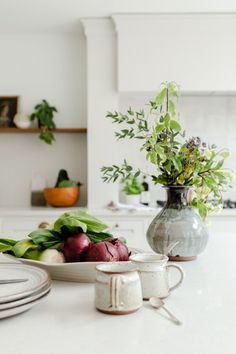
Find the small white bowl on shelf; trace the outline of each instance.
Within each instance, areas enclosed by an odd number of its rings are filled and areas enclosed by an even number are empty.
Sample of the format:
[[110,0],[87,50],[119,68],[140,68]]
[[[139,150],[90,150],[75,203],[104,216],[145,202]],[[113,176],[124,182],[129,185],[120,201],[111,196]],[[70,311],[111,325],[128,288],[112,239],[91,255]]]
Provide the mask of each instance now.
[[29,116],[25,114],[19,113],[14,116],[14,120],[13,120],[15,124],[18,127],[16,128],[26,129],[31,127],[31,122]]

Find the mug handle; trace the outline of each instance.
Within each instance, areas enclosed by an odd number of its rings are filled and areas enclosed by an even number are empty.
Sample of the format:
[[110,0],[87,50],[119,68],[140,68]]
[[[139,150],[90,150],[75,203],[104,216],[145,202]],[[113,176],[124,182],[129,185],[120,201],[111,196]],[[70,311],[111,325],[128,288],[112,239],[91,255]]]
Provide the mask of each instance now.
[[120,303],[119,295],[120,293],[121,286],[122,280],[122,276],[118,275],[112,275],[110,281],[110,301],[111,305],[109,306],[112,308],[116,311],[118,311],[121,309],[122,303]]
[[178,265],[174,264],[170,264],[165,267],[170,268],[174,268],[178,270],[180,274],[180,278],[178,282],[176,284],[169,288],[169,292],[171,292],[177,288],[181,285],[184,279],[185,275],[185,274],[182,267]]

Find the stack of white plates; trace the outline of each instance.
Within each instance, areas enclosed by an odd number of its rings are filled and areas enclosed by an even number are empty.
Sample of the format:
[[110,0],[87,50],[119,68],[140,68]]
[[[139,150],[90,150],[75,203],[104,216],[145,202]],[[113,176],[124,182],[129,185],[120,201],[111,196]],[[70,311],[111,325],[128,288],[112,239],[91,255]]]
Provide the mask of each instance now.
[[[28,265],[8,263],[0,263],[0,319],[12,316],[23,312],[31,308],[44,298],[50,291],[51,285],[51,281],[49,275],[45,270]],[[20,282],[15,282],[15,281],[23,280]],[[8,281],[12,281],[11,283],[7,283]]]

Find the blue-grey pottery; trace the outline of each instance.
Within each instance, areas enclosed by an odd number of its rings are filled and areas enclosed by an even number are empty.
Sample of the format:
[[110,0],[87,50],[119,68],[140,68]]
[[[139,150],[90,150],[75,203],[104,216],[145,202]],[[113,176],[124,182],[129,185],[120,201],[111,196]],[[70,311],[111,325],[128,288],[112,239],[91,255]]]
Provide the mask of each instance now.
[[[151,248],[157,253],[166,254],[166,252],[171,260],[180,261],[185,261],[192,260],[205,249],[208,241],[208,231],[197,211],[189,206],[188,195],[189,187],[170,186],[165,187],[167,192],[167,202],[159,214],[154,218],[149,227],[147,233],[147,240]],[[168,248],[171,249],[173,244],[177,245],[168,253]]]

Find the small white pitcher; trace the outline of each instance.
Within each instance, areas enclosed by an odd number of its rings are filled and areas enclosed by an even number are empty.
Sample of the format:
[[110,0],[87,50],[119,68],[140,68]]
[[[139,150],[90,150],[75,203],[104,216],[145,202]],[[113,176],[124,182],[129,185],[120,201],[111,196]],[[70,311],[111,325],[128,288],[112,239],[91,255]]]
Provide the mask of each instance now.
[[142,291],[140,279],[137,268],[134,264],[130,263],[126,264],[118,263],[107,263],[105,264],[101,264],[96,267],[97,272],[95,286],[95,308],[102,312],[112,314],[126,314],[131,313],[139,309],[142,305]]
[[[161,254],[141,253],[139,254],[135,254],[130,257],[131,262],[137,266],[139,270],[140,274],[142,289],[143,299],[146,300],[153,296],[156,296],[160,298],[164,298],[168,296],[171,292],[177,288],[182,284],[184,277],[184,273],[183,269],[179,266],[175,264],[167,264],[168,260],[167,256]],[[180,279],[175,285],[171,286],[169,285],[168,276],[168,270],[171,268],[176,268],[180,273]]]

